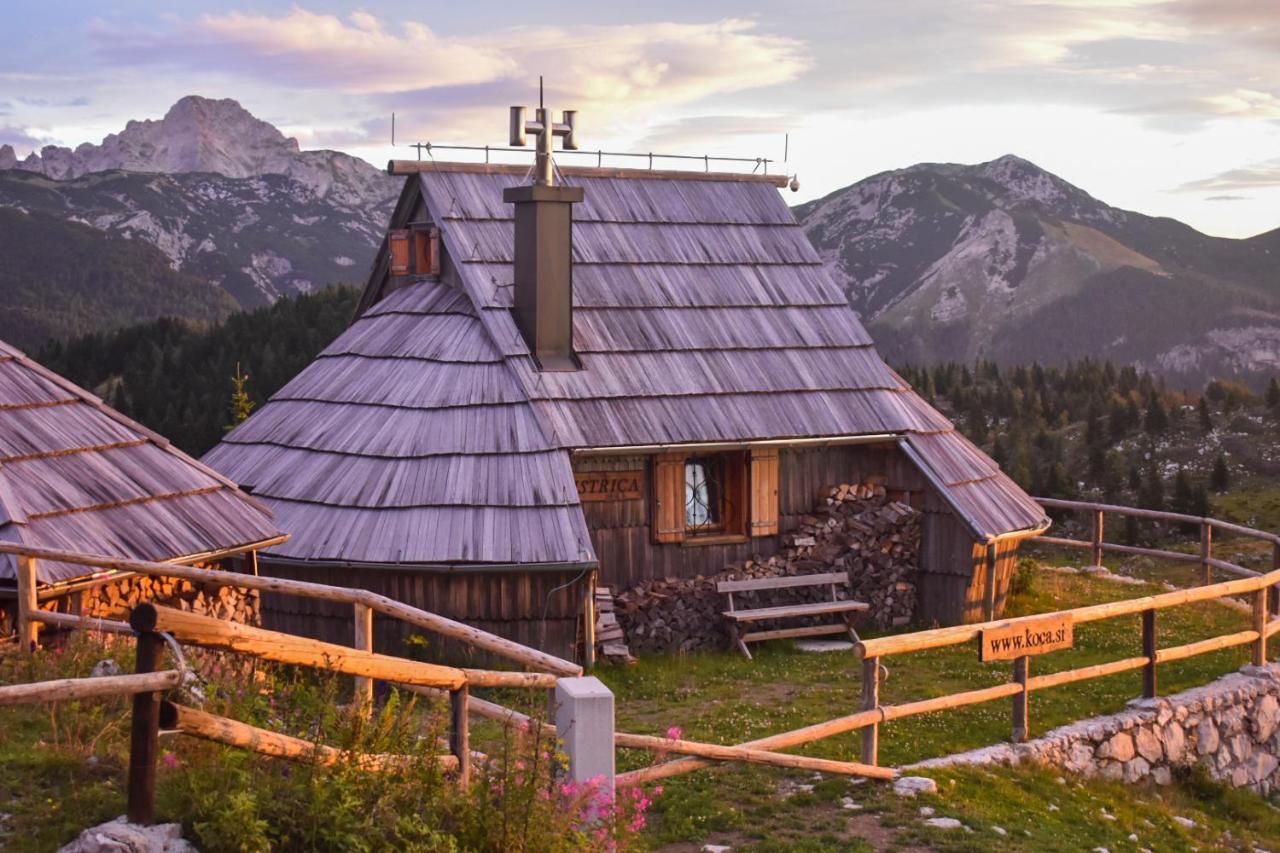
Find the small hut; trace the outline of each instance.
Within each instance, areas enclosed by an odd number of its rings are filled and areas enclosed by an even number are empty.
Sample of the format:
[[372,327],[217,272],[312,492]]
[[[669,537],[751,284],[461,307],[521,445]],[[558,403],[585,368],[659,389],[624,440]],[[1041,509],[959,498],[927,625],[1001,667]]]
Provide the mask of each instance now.
[[[270,509],[241,492],[233,482],[173,447],[167,440],[120,414],[90,393],[38,364],[20,351],[0,342],[0,541],[100,556],[208,565],[252,562],[258,548],[285,540],[273,521]],[[227,618],[256,618],[255,600],[196,588],[181,581],[164,581],[66,563],[36,560],[37,594],[43,608],[94,616],[115,613],[139,600],[185,600],[190,608]],[[17,595],[17,558],[0,552],[0,615],[8,626],[14,625]]]
[[[711,575],[744,558],[773,553],[832,484],[877,477],[924,513],[918,619],[951,624],[999,611],[1019,540],[1047,528],[1045,512],[880,359],[873,344],[779,193],[784,180],[767,176],[564,167],[561,182],[529,185],[525,167],[430,162],[391,164],[407,181],[352,325],[289,384],[204,458],[273,507],[290,540],[263,553],[266,573],[364,587],[561,654],[570,653],[595,582],[621,588],[647,578]],[[340,640],[350,635],[349,614],[280,602],[264,615],[281,628]]]

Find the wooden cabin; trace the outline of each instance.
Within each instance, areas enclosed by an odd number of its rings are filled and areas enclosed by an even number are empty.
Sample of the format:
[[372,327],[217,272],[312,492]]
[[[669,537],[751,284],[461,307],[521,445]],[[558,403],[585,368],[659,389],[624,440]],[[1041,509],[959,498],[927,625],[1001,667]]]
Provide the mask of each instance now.
[[[40,365],[19,351],[0,341],[0,541],[98,556],[214,565],[251,570],[256,550],[285,538],[273,522],[270,509],[239,490],[233,482],[175,448],[167,440],[120,414],[90,393]],[[202,591],[182,582],[161,581],[73,564],[36,560],[37,594],[43,608],[94,616],[115,615],[138,600],[184,600],[187,607],[225,617],[256,618],[256,602]],[[0,635],[7,635],[16,622],[17,558],[0,552]]]
[[[264,573],[368,588],[561,654],[569,654],[594,581],[620,589],[647,577],[709,575],[753,554],[768,555],[831,485],[876,475],[926,514],[918,618],[947,625],[1000,612],[1018,541],[1047,528],[1045,512],[886,365],[781,196],[782,179],[752,175],[561,168],[562,185],[529,185],[522,166],[393,162],[391,171],[409,176],[352,325],[310,365],[204,459],[271,505],[290,540],[264,553]],[[268,603],[267,618],[283,629],[346,641],[350,616],[283,602]]]

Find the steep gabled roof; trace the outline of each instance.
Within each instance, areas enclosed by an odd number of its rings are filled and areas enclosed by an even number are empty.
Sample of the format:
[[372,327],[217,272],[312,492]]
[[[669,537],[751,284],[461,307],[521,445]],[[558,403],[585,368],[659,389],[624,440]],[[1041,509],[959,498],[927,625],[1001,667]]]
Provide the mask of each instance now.
[[[163,561],[238,551],[281,536],[268,508],[241,492],[232,481],[177,450],[168,441],[120,414],[90,393],[37,364],[21,352],[0,341],[0,540],[93,554]],[[93,571],[81,566],[37,561],[38,579],[45,583],[68,580]],[[0,579],[15,578],[15,559],[0,553]]]
[[520,169],[452,166],[420,174],[419,185],[468,293],[557,445],[574,448],[893,433],[978,539],[1045,527],[1045,512],[881,360],[871,340],[772,182],[745,178],[674,180],[634,172],[625,177],[565,169],[568,182],[584,187],[585,201],[574,208],[573,253],[574,339],[584,370],[565,373],[539,373],[512,316],[514,208],[502,201],[502,189],[528,181]]
[[513,317],[513,213],[501,191],[527,181],[522,169],[450,164],[409,179],[392,224],[402,228],[421,201],[442,232],[447,262],[443,282],[419,281],[388,293],[384,249],[361,303],[359,319],[310,366],[204,458],[272,504],[292,540],[271,552],[299,559],[389,563],[576,562],[594,559],[572,476],[569,451],[579,448],[894,434],[978,539],[1043,527],[1044,511],[886,366],[773,184],[740,176],[679,180],[637,172],[613,175],[566,169],[567,179],[585,188],[585,202],[574,208],[574,340],[582,371],[538,372]]
[[249,486],[275,508],[278,522],[293,536],[271,552],[292,559],[399,564],[500,563],[574,563],[595,561],[566,451],[549,442],[517,378],[480,323],[467,295],[438,282],[421,282],[393,293],[373,306],[262,408],[205,457],[207,462]]

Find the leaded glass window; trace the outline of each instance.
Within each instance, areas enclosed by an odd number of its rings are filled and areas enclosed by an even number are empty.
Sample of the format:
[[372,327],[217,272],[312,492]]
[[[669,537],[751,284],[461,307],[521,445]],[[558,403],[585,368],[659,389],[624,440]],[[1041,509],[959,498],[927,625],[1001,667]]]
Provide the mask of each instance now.
[[685,515],[687,528],[692,532],[721,529],[724,522],[724,458],[719,456],[689,458],[685,466]]

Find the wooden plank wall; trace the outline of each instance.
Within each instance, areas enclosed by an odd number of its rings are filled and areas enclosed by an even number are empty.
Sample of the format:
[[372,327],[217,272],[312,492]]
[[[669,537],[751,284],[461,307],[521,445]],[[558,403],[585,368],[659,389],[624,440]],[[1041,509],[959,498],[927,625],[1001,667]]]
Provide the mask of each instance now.
[[[779,525],[782,533],[792,530],[824,499],[830,486],[883,475],[889,490],[924,513],[924,537],[917,617],[921,624],[947,625],[982,620],[986,584],[985,553],[910,461],[894,444],[856,445],[781,450],[779,468]],[[575,472],[645,470],[644,496],[639,500],[586,502],[582,505],[599,561],[601,583],[620,591],[646,579],[714,574],[753,555],[769,556],[778,549],[778,536],[760,537],[741,544],[717,545],[655,544],[649,530],[651,457],[638,456],[575,458]],[[997,615],[1002,612],[1009,579],[1016,561],[1016,544],[1002,548],[997,575]]]
[[[589,577],[578,577],[578,572],[466,572],[452,573],[406,570],[281,566],[262,558],[261,574],[370,590],[424,610],[436,613],[570,660],[575,659],[582,602],[588,588]],[[268,593],[262,596],[263,627],[349,646],[353,637],[352,606]],[[463,645],[375,614],[375,651],[404,654],[404,641],[413,633],[427,638],[426,657],[434,661],[488,661],[486,653],[474,653]]]

